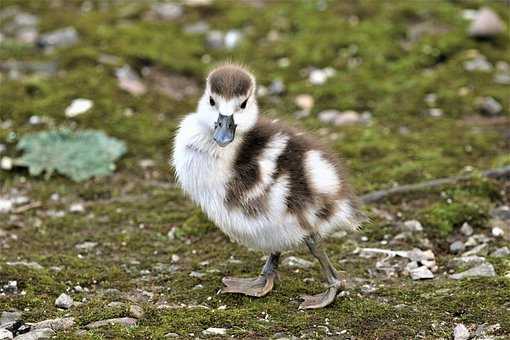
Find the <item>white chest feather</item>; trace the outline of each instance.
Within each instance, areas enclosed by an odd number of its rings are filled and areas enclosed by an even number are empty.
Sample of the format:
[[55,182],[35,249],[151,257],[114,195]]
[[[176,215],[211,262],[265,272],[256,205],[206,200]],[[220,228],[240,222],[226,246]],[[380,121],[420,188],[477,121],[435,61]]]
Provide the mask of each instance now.
[[[172,163],[176,171],[178,181],[182,188],[202,209],[215,224],[234,240],[251,248],[269,251],[276,251],[289,248],[301,242],[305,235],[303,230],[299,226],[295,217],[287,213],[285,198],[288,193],[288,178],[284,175],[271,185],[269,193],[269,208],[265,213],[254,217],[246,215],[243,211],[227,206],[225,199],[228,183],[233,173],[232,167],[238,146],[236,141],[224,148],[217,147],[211,138],[212,132],[206,127],[201,126],[192,114],[183,120],[176,136]],[[256,196],[260,188],[270,184],[265,181],[265,172],[271,172],[278,153],[283,151],[285,140],[281,139],[273,143],[273,149],[268,151],[259,160],[263,175],[262,182],[247,196]]]

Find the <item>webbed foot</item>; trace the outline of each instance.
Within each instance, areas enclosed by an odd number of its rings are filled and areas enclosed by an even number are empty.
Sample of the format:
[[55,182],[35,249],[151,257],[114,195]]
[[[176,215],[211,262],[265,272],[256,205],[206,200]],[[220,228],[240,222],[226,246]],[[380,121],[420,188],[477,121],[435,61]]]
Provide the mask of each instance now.
[[225,277],[222,281],[225,286],[221,291],[221,293],[236,293],[243,294],[248,296],[257,297],[262,297],[268,294],[273,288],[275,279],[277,275],[276,272],[269,272],[271,273],[264,274],[256,278],[243,278]]

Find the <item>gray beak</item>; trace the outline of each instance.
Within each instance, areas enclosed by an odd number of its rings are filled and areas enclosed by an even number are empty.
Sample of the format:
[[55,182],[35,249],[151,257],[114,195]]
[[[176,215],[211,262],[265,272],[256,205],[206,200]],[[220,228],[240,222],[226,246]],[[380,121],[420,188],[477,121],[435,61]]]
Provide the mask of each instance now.
[[215,126],[213,138],[219,146],[224,147],[233,141],[235,135],[236,125],[234,122],[233,115],[228,116],[220,114],[219,115],[218,119]]

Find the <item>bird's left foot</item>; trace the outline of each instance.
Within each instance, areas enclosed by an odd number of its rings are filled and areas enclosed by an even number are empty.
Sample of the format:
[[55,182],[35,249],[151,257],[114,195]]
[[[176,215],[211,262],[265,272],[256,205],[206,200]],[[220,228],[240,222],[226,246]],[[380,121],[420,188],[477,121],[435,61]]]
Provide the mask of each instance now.
[[302,295],[301,297],[304,301],[300,304],[299,309],[316,309],[323,308],[329,305],[335,301],[337,295],[345,286],[345,281],[340,281],[330,286],[325,292],[315,295]]
[[275,279],[277,275],[276,272],[270,272],[255,278],[241,278],[225,277],[222,281],[225,286],[221,291],[221,293],[238,293],[254,297],[262,297],[268,294],[273,288]]

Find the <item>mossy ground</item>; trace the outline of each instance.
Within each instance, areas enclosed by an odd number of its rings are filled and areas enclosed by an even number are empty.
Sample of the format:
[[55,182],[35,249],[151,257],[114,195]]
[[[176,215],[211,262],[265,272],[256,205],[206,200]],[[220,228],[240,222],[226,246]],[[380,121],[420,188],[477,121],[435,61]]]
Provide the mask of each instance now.
[[[0,243],[0,285],[14,279],[26,294],[0,296],[0,311],[14,308],[22,311],[26,321],[37,321],[67,314],[77,317],[77,328],[93,321],[127,314],[125,310],[104,307],[110,302],[140,295],[140,290],[153,293],[152,299],[139,299],[147,315],[134,328],[112,327],[86,332],[88,338],[158,338],[171,331],[186,337],[198,336],[208,327],[228,328],[228,334],[240,337],[264,337],[279,333],[298,336],[322,337],[328,334],[362,338],[449,338],[455,324],[501,324],[500,335],[510,334],[508,259],[489,258],[499,276],[456,282],[439,273],[433,281],[415,282],[406,277],[378,280],[368,274],[375,264],[352,253],[357,246],[383,247],[379,243],[399,233],[394,223],[386,222],[366,207],[374,222],[348,240],[325,242],[333,262],[354,278],[363,279],[379,288],[366,294],[356,285],[330,307],[319,311],[297,311],[299,294],[321,291],[318,267],[309,272],[282,269],[282,280],[274,292],[264,299],[217,295],[223,275],[253,275],[260,270],[261,255],[231,243],[207,221],[174,185],[168,163],[170,141],[180,116],[194,109],[197,96],[177,101],[153,91],[135,98],[117,87],[114,66],[97,62],[101,54],[112,54],[138,71],[145,65],[157,66],[201,82],[210,65],[203,62],[204,53],[214,62],[231,59],[249,64],[265,87],[278,78],[286,84],[285,94],[259,99],[267,115],[294,121],[295,95],[310,93],[317,102],[310,117],[295,123],[324,137],[349,165],[355,187],[361,193],[393,185],[458,174],[468,166],[478,170],[510,164],[510,105],[509,86],[493,83],[493,73],[465,72],[463,64],[477,50],[491,62],[510,61],[509,35],[485,42],[467,37],[462,11],[490,4],[508,24],[510,13],[504,1],[429,2],[425,1],[265,1],[262,8],[235,1],[221,1],[205,7],[186,7],[183,17],[167,22],[144,20],[149,1],[90,1],[92,10],[80,13],[81,1],[2,0],[1,8],[13,5],[39,16],[41,32],[74,25],[80,36],[79,44],[45,54],[36,48],[7,40],[0,47],[0,61],[58,61],[59,72],[51,77],[29,76],[16,80],[0,77],[0,121],[12,121],[12,127],[0,129],[0,142],[8,145],[7,154],[16,157],[16,136],[54,126],[99,129],[126,141],[130,152],[119,162],[115,176],[77,184],[56,175],[52,179],[30,178],[25,171],[0,172],[2,194],[17,189],[42,206],[1,220],[0,227],[18,238]],[[390,199],[376,206],[401,219],[421,219],[434,248],[442,274],[449,259],[448,244],[465,220],[486,235],[489,209],[509,202],[509,183],[480,179],[447,188]],[[207,49],[204,36],[183,33],[183,26],[204,19],[216,30],[243,29],[246,33],[239,47],[232,51]],[[314,114],[325,109],[369,111],[374,115],[370,125],[337,128],[322,125]],[[89,293],[72,293],[74,299],[86,303],[67,312],[54,308],[54,299],[67,288],[77,285],[91,289]],[[310,85],[301,70],[311,67],[335,67],[338,73],[321,86]],[[490,95],[504,106],[499,119],[479,116],[475,98]],[[71,120],[62,114],[73,98],[91,98],[95,104],[91,111]],[[66,210],[72,202],[84,202],[87,212],[49,218],[47,210]],[[425,95],[437,93],[437,105],[445,114],[439,118],[426,116]],[[408,28],[424,22],[432,27],[415,41],[408,41]],[[4,262],[17,260],[37,261],[45,268],[41,270],[7,266]],[[89,253],[76,250],[75,245],[84,241],[99,242]],[[34,126],[27,123],[33,114],[49,118],[50,123]],[[404,249],[421,245],[417,238],[395,246]],[[172,253],[181,256],[174,273],[170,266]],[[138,162],[152,158],[155,167],[143,169]],[[74,329],[58,333],[61,338],[76,338]],[[288,57],[291,65],[279,68],[278,59]],[[191,271],[205,272],[205,278],[189,277]],[[166,234],[176,226],[176,240],[170,240]],[[266,38],[271,31],[279,32],[276,42]],[[354,67],[347,66],[353,58],[362,62]],[[118,296],[107,292],[110,287],[120,290]],[[310,259],[303,248],[296,255]],[[62,200],[52,201],[51,194],[58,193]],[[182,304],[184,308],[159,308]],[[367,242],[360,242],[361,235],[369,237]],[[314,276],[315,282],[302,281]]]

